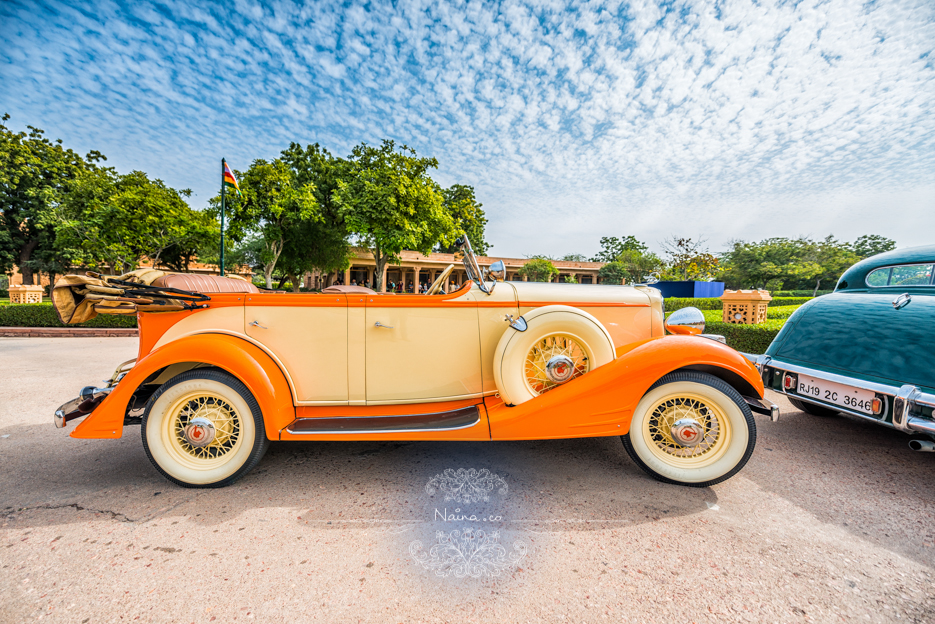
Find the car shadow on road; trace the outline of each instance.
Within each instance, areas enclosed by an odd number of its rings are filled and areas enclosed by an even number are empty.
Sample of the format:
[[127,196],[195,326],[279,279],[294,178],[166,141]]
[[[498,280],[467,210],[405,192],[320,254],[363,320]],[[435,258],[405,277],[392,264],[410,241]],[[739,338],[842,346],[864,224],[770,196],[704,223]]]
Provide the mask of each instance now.
[[469,509],[437,488],[431,495],[425,488],[428,482],[448,469],[486,469],[502,481],[483,504],[525,530],[593,530],[632,525],[701,512],[718,502],[711,488],[689,488],[662,484],[648,477],[629,460],[618,437],[505,442],[274,442],[256,469],[231,486],[219,489],[186,489],[170,483],[155,472],[143,450],[137,427],[128,427],[120,440],[74,440],[63,431],[44,426],[25,426],[0,431],[11,436],[0,441],[0,513],[21,527],[87,521],[89,513],[116,522],[145,523],[168,515],[185,516],[198,523],[217,524],[266,509],[289,509],[294,522],[327,528],[368,527],[374,528],[425,522],[441,513],[464,513]]
[[[907,447],[911,436],[858,418],[841,415],[826,417],[808,415],[791,406],[782,395],[771,393],[769,398],[781,406],[782,416],[777,423],[759,420],[757,452],[742,474],[765,490],[778,495],[822,521],[842,528],[852,534],[927,565],[935,558],[935,490],[931,487],[935,479],[935,454],[914,452]],[[775,469],[776,465],[785,467],[780,472]]]

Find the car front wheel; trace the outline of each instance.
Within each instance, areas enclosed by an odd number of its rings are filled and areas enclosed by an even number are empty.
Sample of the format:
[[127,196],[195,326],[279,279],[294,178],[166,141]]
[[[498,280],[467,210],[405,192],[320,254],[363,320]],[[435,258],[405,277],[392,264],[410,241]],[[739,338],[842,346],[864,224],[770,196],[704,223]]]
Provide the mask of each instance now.
[[708,374],[688,371],[668,374],[655,383],[640,401],[634,413],[629,432],[622,437],[623,444],[632,460],[651,476],[663,482],[694,487],[706,487],[728,479],[740,470],[752,455],[756,438],[755,422],[752,413],[741,395],[732,387],[720,379]]
[[183,487],[223,487],[239,479],[258,463],[268,447],[260,406],[245,385],[230,374],[216,369],[195,369],[178,375],[160,387],[148,401],[142,420],[142,434],[144,449],[158,471],[171,481]]

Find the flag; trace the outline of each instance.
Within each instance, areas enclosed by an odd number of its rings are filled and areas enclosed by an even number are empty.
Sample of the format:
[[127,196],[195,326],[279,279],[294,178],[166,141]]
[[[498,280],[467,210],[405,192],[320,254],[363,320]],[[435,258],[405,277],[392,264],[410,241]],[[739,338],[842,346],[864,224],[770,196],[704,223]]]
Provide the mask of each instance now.
[[223,163],[223,182],[224,186],[234,189],[240,197],[243,197],[237,181],[232,171],[225,160]]

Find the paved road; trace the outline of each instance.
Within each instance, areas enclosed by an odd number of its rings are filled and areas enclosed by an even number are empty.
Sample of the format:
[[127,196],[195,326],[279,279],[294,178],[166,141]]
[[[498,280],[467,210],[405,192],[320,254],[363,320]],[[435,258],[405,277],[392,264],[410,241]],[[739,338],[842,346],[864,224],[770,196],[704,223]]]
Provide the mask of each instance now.
[[[709,489],[692,489],[659,484],[638,471],[616,438],[496,443],[275,443],[256,471],[223,490],[183,490],[163,480],[147,462],[135,427],[118,440],[76,440],[52,426],[51,412],[82,386],[108,376],[117,363],[135,356],[135,338],[8,339],[0,340],[0,621],[86,622],[696,622],[934,622],[935,611],[935,455],[910,452],[904,435],[844,417],[822,419],[801,414],[776,397],[785,412],[778,424],[759,419],[759,441],[753,459],[737,477]],[[425,484],[449,468],[488,469],[501,479],[485,503],[445,501],[442,488],[429,495]],[[436,575],[430,568],[437,534],[473,555],[478,570],[501,575],[478,578]],[[440,519],[446,515],[502,518],[491,522]],[[485,530],[465,537],[451,534],[465,527]]]

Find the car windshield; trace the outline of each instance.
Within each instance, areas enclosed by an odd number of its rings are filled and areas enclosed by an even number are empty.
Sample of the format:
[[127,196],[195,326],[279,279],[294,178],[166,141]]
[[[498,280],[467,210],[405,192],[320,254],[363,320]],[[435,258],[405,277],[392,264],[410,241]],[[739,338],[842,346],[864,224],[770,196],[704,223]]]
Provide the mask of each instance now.
[[867,286],[873,287],[923,286],[932,284],[933,270],[933,264],[916,264],[881,268],[870,273],[866,279]]

